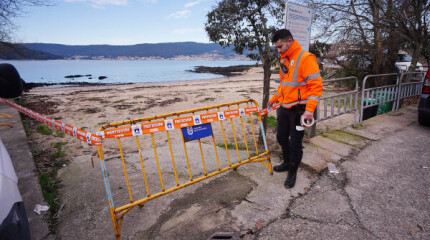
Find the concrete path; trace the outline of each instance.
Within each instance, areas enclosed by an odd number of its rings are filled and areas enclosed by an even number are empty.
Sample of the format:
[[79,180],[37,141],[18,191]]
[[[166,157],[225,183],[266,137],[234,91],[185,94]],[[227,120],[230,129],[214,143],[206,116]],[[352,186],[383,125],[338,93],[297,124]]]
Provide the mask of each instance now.
[[[368,120],[356,128],[349,127],[327,133],[305,142],[304,156],[295,188],[288,190],[282,186],[287,173],[275,173],[271,176],[265,167],[258,163],[241,166],[235,171],[230,171],[145,203],[145,207],[132,209],[124,218],[122,230],[123,239],[216,239],[216,235],[228,235],[235,239],[308,239],[429,239],[430,223],[429,205],[430,187],[430,153],[430,129],[417,125],[417,107],[407,107],[396,113],[385,114]],[[58,176],[64,185],[60,191],[60,200],[64,207],[59,217],[58,233],[54,237],[58,239],[115,239],[99,165],[92,170],[88,155],[75,158],[67,167],[60,170]],[[118,163],[118,155],[106,160],[113,191],[118,191],[114,196],[116,206],[128,202],[125,185],[115,183],[115,180],[123,180],[124,174]],[[139,184],[139,159],[137,153],[126,156],[126,164],[130,170],[129,177]],[[1,132],[4,143],[9,136],[11,142],[20,135],[21,142],[25,142],[24,130],[3,136],[6,126]],[[178,157],[179,181],[187,181],[187,167],[179,165],[184,160]],[[157,184],[157,169],[148,165],[147,172],[152,186]],[[36,181],[21,190],[23,195],[32,195],[39,187]],[[145,195],[141,185],[132,185],[133,195]],[[340,174],[329,173],[326,169],[328,163],[334,163]],[[189,156],[200,155],[198,148],[190,143]],[[174,180],[173,172],[165,172],[163,178]],[[278,157],[272,157],[272,164],[279,164]],[[210,145],[203,147],[205,152],[214,147]],[[167,149],[158,154],[171,154]],[[15,167],[19,177],[21,168]],[[41,239],[41,234],[33,239]],[[206,163],[214,162],[207,158]],[[42,225],[39,229],[48,229]]]
[[10,119],[2,115],[0,117],[0,123],[8,123],[14,125],[13,129],[8,126],[0,126],[0,134],[13,163],[14,168],[18,178],[18,186],[25,205],[27,217],[28,217],[32,239],[53,239],[52,236],[47,237],[49,234],[47,219],[49,216],[47,211],[39,215],[33,211],[36,204],[47,205],[44,201],[39,183],[38,176],[31,151],[28,145],[26,136],[19,113],[14,109],[0,102],[0,113],[4,113],[9,115],[13,118]]
[[[366,135],[376,140],[365,146],[363,150],[345,159],[337,164],[338,174],[325,171],[318,180],[314,182],[307,193],[293,199],[283,213],[281,219],[276,219],[255,235],[248,235],[245,239],[430,239],[430,128],[421,126],[412,121],[416,116],[414,109],[405,108],[399,116],[385,115],[370,120],[364,124],[364,129],[352,131],[361,136]],[[352,129],[345,129],[348,133]]]

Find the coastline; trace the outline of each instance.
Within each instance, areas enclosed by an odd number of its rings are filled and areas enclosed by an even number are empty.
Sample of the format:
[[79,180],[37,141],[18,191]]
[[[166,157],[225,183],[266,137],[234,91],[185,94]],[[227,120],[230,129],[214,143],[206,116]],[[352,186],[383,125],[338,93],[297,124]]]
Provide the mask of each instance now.
[[[221,67],[197,66],[195,66],[193,70],[185,70],[189,72],[200,73],[209,73],[221,75],[220,77],[208,79],[202,79],[205,80],[212,80],[226,77],[239,76],[246,74],[246,72],[253,68],[258,68],[258,65],[231,65],[233,66]],[[33,82],[29,82],[24,84],[24,90],[27,91],[33,88],[40,87],[56,87],[60,88],[65,87],[71,87],[94,86],[105,86],[122,85],[139,84],[137,83],[111,83],[97,82],[75,81],[70,81],[66,82],[53,83],[49,82],[39,82],[37,83]],[[166,81],[169,82],[179,82],[177,81]],[[65,78],[70,78],[70,76],[65,76]],[[191,80],[194,81],[203,81],[201,80]],[[148,82],[151,83],[158,83],[156,82]]]

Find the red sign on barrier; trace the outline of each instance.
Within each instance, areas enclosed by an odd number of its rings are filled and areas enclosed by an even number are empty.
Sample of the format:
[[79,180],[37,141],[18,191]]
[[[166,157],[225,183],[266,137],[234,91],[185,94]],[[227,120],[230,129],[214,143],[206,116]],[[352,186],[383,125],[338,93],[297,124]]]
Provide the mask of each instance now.
[[258,107],[252,107],[250,108],[245,108],[244,111],[245,109],[245,114],[249,114],[254,113],[259,111]]
[[239,111],[239,109],[235,109],[237,110],[232,110],[224,111],[225,120],[226,119],[234,118],[240,116]]
[[105,138],[117,138],[128,137],[133,136],[132,129],[130,126],[126,126],[128,127],[124,127],[108,130],[104,130]]
[[194,120],[192,116],[187,116],[189,117],[185,117],[173,119],[173,124],[175,129],[178,128],[180,128],[192,126],[194,125]]
[[203,124],[216,121],[219,121],[218,117],[218,113],[214,112],[216,113],[209,113],[200,115],[200,116],[202,123]]
[[145,124],[141,124],[142,130],[142,134],[146,134],[153,133],[161,131],[165,131],[166,130],[165,123],[164,121],[158,121],[156,122],[150,122]]

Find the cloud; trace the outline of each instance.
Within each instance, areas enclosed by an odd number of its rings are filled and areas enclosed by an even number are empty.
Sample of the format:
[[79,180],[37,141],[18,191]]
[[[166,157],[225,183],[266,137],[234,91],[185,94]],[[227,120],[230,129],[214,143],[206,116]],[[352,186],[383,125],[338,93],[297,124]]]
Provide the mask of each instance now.
[[90,3],[92,7],[97,8],[103,8],[104,5],[111,5],[120,6],[124,6],[128,5],[128,0],[65,0],[65,2],[86,2]]
[[175,19],[187,18],[191,15],[191,11],[187,10],[182,10],[184,11],[179,11],[171,14],[166,17],[168,19],[174,18]]
[[176,29],[172,31],[174,33],[172,34],[181,35],[187,34],[189,33],[204,32],[204,30],[200,28],[184,28],[182,29]]
[[139,2],[146,3],[154,3],[154,4],[158,2],[158,0],[138,0]]
[[196,0],[198,1],[189,2],[185,4],[185,8],[188,8],[196,5],[202,2],[204,0]]

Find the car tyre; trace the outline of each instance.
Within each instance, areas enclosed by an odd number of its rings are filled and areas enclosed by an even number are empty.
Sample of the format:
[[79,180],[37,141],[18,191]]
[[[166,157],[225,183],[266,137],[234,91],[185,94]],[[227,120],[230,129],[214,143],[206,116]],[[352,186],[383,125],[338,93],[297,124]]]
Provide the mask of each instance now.
[[418,121],[420,125],[426,126],[430,126],[430,118],[426,118],[426,116],[419,111],[418,114]]

